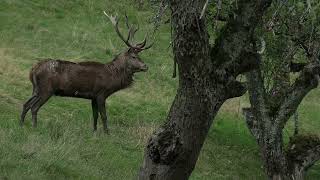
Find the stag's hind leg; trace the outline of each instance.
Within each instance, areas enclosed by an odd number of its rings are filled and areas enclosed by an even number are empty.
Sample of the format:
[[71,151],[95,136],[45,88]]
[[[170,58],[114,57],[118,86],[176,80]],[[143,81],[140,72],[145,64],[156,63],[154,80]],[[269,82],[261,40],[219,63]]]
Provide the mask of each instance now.
[[37,128],[37,114],[42,105],[46,103],[52,95],[52,93],[47,92],[45,93],[40,93],[39,95],[39,99],[36,103],[32,104],[31,110],[32,116],[32,120],[34,129],[36,126]]
[[93,126],[95,132],[97,130],[97,126],[98,112],[98,106],[97,101],[96,99],[92,99],[92,103],[91,101],[92,106],[93,120]]
[[32,105],[38,101],[39,101],[39,97],[35,95],[33,95],[23,106],[23,108],[20,119],[20,125],[23,126],[25,119],[26,113],[31,109]]
[[105,98],[98,98],[97,101],[98,106],[98,110],[99,110],[102,121],[103,127],[105,133],[109,134],[109,131],[107,123],[107,117],[105,105]]

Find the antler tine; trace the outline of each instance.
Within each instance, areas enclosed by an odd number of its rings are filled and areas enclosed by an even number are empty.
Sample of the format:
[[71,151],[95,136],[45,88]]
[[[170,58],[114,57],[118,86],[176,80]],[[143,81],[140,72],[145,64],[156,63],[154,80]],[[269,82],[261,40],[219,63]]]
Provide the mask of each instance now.
[[148,46],[143,48],[135,47],[134,46],[135,52],[137,52],[138,53],[144,50],[151,48],[153,46],[154,42]]
[[154,44],[154,42],[153,42],[148,46],[140,49],[145,50],[151,48]]
[[128,28],[129,30],[130,26],[128,22],[128,17],[126,11],[125,14],[125,18],[126,22],[125,20],[127,28]]
[[132,32],[132,39],[133,39],[136,33],[139,29],[139,26],[136,27],[138,28],[134,28],[134,30]]
[[146,34],[144,40],[140,43],[139,43],[135,46],[138,48],[143,48],[146,44],[147,35]]
[[128,35],[128,40],[133,39],[135,34],[139,29],[139,25],[137,28],[134,28],[134,25],[129,25],[129,21],[126,11],[125,13],[126,25],[128,29],[130,29],[129,33],[130,37]]
[[[113,15],[109,16],[104,10],[104,14],[109,18],[115,29],[118,35],[121,39],[128,47],[133,48],[133,46],[128,42],[130,41],[126,40],[125,39],[119,30],[118,26],[119,22],[118,17],[116,16],[111,16]],[[128,39],[130,38],[130,30],[128,36],[127,40]]]
[[131,27],[130,26],[129,31],[127,38],[127,42],[129,42],[132,37],[133,28]]
[[147,39],[146,41],[146,37],[148,36],[145,36],[145,38],[143,42],[136,45],[135,48],[137,51],[138,52],[140,52],[147,49],[151,48],[154,44],[154,42],[153,42],[149,45],[146,47],[145,47]]
[[136,27],[135,32],[137,32],[138,31],[140,27],[139,28],[139,24],[137,24],[137,29]]
[[103,11],[104,13],[109,19],[114,26],[116,26],[117,22],[118,24],[117,16],[111,16],[113,15],[109,16],[105,11]]

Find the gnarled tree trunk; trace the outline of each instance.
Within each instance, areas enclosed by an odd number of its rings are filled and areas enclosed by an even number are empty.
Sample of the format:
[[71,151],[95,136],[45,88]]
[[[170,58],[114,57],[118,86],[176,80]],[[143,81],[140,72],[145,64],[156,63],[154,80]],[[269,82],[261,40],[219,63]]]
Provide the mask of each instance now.
[[[246,72],[254,68],[257,64],[255,53],[248,51],[250,44],[253,40],[252,33],[260,20],[265,10],[270,4],[272,0],[240,0],[239,7],[235,12],[235,18],[231,19],[221,33],[213,47],[209,45],[209,38],[204,18],[198,19],[206,0],[171,0],[168,2],[172,12],[173,32],[173,48],[175,59],[179,68],[179,85],[177,94],[169,112],[166,123],[155,132],[150,139],[145,150],[144,161],[139,174],[139,179],[153,179],[178,180],[188,179],[194,168],[204,141],[215,116],[221,106],[227,99],[243,95],[246,91],[245,87],[240,82],[236,81],[236,76],[241,73]],[[243,57],[248,57],[244,61]]]
[[247,125],[251,133],[256,139],[259,146],[264,164],[265,171],[269,178],[269,179],[276,180],[286,179],[299,180],[303,179],[308,168],[312,166],[316,161],[320,159],[320,139],[315,136],[303,136],[297,135],[290,139],[289,145],[285,148],[284,145],[282,132],[285,125],[291,115],[295,112],[303,97],[312,89],[316,86],[315,75],[308,73],[315,70],[305,70],[296,82],[288,95],[279,103],[279,107],[275,114],[274,109],[268,102],[267,99],[270,99],[265,92],[263,85],[263,80],[261,76],[261,72],[259,69],[249,73],[248,72],[247,78],[249,82],[249,86],[248,87],[250,96],[251,108],[247,108],[243,109],[246,119]]

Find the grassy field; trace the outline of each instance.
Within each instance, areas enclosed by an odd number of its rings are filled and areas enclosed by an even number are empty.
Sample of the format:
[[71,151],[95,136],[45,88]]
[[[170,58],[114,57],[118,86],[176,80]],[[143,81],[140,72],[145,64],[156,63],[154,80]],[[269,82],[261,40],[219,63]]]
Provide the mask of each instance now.
[[[125,48],[102,13],[103,9],[114,13],[122,14],[126,11],[132,22],[140,24],[141,31],[136,37],[142,39],[145,33],[152,31],[153,26],[149,22],[152,12],[147,6],[138,11],[132,1],[100,0],[74,0],[70,1],[60,0],[53,1],[47,0],[0,0],[0,179],[110,179],[114,180],[135,179],[137,172],[142,161],[144,145],[152,131],[163,122],[175,94],[178,79],[172,79],[172,54],[169,48],[170,36],[170,27],[165,25],[161,26],[156,36],[156,42],[153,48],[140,54],[142,58],[149,65],[149,72],[138,74],[135,78],[135,85],[114,95],[107,100],[107,106],[111,135],[103,135],[100,122],[98,133],[92,133],[92,123],[90,102],[86,100],[70,98],[53,97],[39,112],[38,129],[32,129],[30,115],[28,113],[26,126],[21,128],[18,123],[23,102],[27,100],[33,90],[28,78],[29,69],[42,58],[54,58],[71,60],[77,62],[87,60],[103,62],[109,62],[114,56]],[[190,179],[194,180],[213,179],[265,179],[258,149],[253,139],[250,135],[239,112],[240,108],[247,105],[247,98],[230,100],[224,105],[216,119],[203,148],[195,170]],[[319,90],[314,90],[304,101],[299,109],[302,127],[301,132],[312,132],[320,134]],[[319,163],[309,171],[308,179],[320,179],[320,165]],[[292,133],[292,123],[285,131],[287,139]]]

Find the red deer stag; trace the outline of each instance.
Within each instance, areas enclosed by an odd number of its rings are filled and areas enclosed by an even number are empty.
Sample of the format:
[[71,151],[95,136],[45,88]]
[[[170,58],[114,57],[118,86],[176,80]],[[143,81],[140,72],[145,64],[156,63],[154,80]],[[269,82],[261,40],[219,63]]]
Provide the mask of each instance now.
[[121,34],[118,27],[119,19],[114,16],[110,16],[104,12],[106,16],[110,19],[118,35],[121,39],[129,48],[114,58],[112,62],[105,64],[94,62],[84,62],[76,63],[67,61],[47,59],[34,65],[30,73],[30,80],[33,86],[33,91],[32,96],[23,106],[20,122],[21,126],[23,125],[27,111],[28,112],[31,108],[33,127],[37,127],[37,113],[41,106],[47,102],[50,97],[54,95],[59,96],[75,97],[80,98],[91,99],[93,116],[93,127],[95,132],[97,129],[97,125],[98,113],[99,111],[102,121],[104,131],[108,133],[107,116],[105,106],[105,99],[115,92],[128,87],[132,84],[134,73],[143,71],[147,71],[148,67],[139,57],[138,54],[142,51],[151,47],[153,43],[146,47],[146,36],[143,42],[133,45],[129,42],[134,36],[138,29],[138,28],[129,27],[127,16],[126,21],[129,30],[127,39]]

